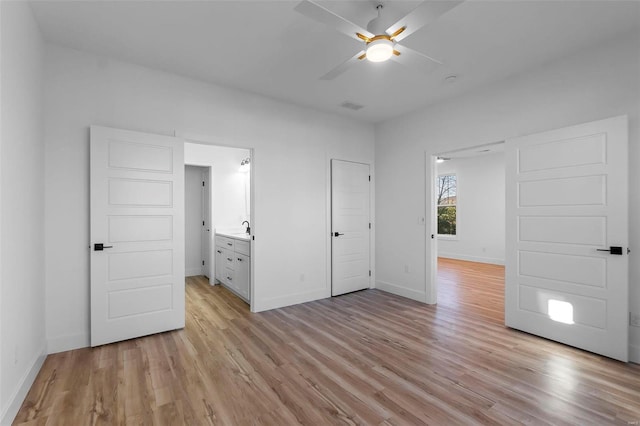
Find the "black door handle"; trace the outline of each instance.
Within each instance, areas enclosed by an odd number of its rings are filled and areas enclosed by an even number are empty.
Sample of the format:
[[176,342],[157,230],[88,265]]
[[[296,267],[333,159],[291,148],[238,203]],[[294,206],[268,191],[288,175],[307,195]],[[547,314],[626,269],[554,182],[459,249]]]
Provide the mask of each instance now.
[[335,232],[334,231],[334,236],[337,237],[341,235],[345,235],[343,233]]
[[610,254],[617,255],[621,255],[623,254],[622,249],[622,247],[618,246],[610,246],[610,248],[608,249],[595,249],[598,251],[609,252]]
[[102,243],[95,243],[94,246],[94,251],[102,251],[105,249],[109,248],[113,248],[113,246],[106,246]]

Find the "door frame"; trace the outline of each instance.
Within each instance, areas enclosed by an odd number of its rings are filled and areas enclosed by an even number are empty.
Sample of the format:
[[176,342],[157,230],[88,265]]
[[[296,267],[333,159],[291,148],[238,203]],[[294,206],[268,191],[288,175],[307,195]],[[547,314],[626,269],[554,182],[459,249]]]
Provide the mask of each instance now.
[[[436,161],[438,157],[445,157],[452,154],[470,150],[480,149],[506,143],[506,141],[497,141],[488,143],[472,145],[453,150],[443,151],[436,153],[425,152],[425,174],[428,191],[424,193],[429,195],[425,197],[425,211],[426,217],[430,218],[430,228],[425,227],[425,251],[427,258],[425,265],[425,277],[429,279],[429,274],[427,274],[429,263],[431,266],[430,281],[425,282],[425,303],[430,304],[436,304],[438,291],[438,250],[437,225],[435,185],[438,178]],[[506,161],[504,165],[506,172]]]
[[[250,205],[249,212],[251,231],[250,247],[251,253],[250,260],[250,283],[249,288],[250,300],[249,304],[251,312],[256,312],[254,300],[255,300],[255,243],[255,195],[256,191],[255,184],[255,151],[253,147],[232,145],[217,137],[176,130],[173,135],[184,140],[185,143],[189,143],[203,145],[248,150],[250,159],[251,169],[249,176],[249,195]],[[213,209],[214,204],[213,197],[213,176],[211,173],[210,178],[210,188],[211,218],[214,218]],[[214,258],[215,248],[215,242],[213,237],[210,248],[210,257]],[[211,274],[215,281],[215,260],[210,264],[214,265]],[[205,167],[210,165],[200,164],[188,164]],[[209,225],[212,225],[212,233],[215,234],[212,221]],[[209,168],[212,172],[213,167]]]
[[327,237],[326,242],[326,277],[325,298],[332,297],[332,274],[333,270],[332,263],[332,186],[331,160],[336,160],[364,164],[368,165],[371,178],[369,186],[369,218],[371,225],[369,236],[369,262],[371,273],[369,280],[369,289],[376,288],[375,251],[375,171],[374,163],[368,160],[364,160],[357,158],[341,158],[327,155],[326,160],[326,180],[327,184],[326,188],[326,233]]

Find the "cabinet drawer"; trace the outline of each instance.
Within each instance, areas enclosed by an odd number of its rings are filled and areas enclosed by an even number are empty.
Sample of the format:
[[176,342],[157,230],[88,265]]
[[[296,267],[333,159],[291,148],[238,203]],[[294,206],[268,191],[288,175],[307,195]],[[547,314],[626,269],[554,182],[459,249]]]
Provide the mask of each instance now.
[[250,242],[248,241],[244,241],[236,240],[235,243],[235,249],[236,253],[245,254],[243,255],[250,256]]
[[233,239],[221,236],[216,236],[215,242],[216,246],[231,250],[233,251],[234,249],[234,241]]
[[224,268],[223,275],[223,279],[226,284],[230,287],[237,291],[237,286],[235,282],[235,275],[233,270],[228,268]]
[[224,264],[224,267],[229,269],[232,270],[234,269],[235,260],[234,255],[235,254],[232,250],[224,249],[222,251],[222,256]]

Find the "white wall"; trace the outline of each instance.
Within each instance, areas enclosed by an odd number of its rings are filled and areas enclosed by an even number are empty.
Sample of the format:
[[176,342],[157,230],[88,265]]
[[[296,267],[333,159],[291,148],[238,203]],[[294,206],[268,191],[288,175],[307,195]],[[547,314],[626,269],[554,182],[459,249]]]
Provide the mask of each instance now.
[[43,65],[44,49],[41,36],[27,3],[2,1],[0,5],[1,26],[1,86],[2,97],[0,153],[0,192],[1,196],[0,227],[1,240],[0,249],[0,424],[10,424],[18,410],[46,355],[44,314],[45,310],[44,295],[44,177],[43,110]]
[[251,174],[239,172],[240,162],[251,155],[248,149],[242,149],[187,142],[185,146],[185,163],[190,164],[211,166],[213,173],[212,191],[213,195],[213,228],[220,230],[243,230],[242,221],[249,220],[250,206],[250,197],[245,198],[245,187],[247,196],[250,192],[249,178]]
[[206,169],[201,167],[185,166],[185,276],[202,275],[202,262],[203,258],[202,249],[202,227],[203,213],[202,174]]
[[457,174],[457,223],[455,240],[444,237],[438,238],[438,256],[442,257],[503,265],[505,257],[505,161],[503,152],[465,158],[454,158],[437,165],[437,174]]
[[173,135],[175,131],[203,135],[215,139],[222,145],[254,149],[253,181],[255,188],[254,213],[256,230],[252,256],[255,281],[252,309],[261,310],[328,297],[330,290],[328,253],[330,248],[328,212],[329,158],[374,163],[374,128],[370,124],[271,100],[244,92],[203,83],[154,70],[55,46],[47,46],[45,68],[46,202],[46,240],[47,334],[50,353],[89,345],[89,237],[88,126],[93,124],[161,134]]
[[[640,227],[640,148],[639,142],[640,120],[639,114],[640,84],[640,37],[635,33],[609,42],[463,96],[376,126],[377,218],[378,222],[376,247],[377,287],[426,301],[427,275],[426,259],[431,257],[424,226],[418,224],[417,218],[425,214],[425,152],[433,154],[600,119],[625,114],[630,116],[630,243],[633,250],[630,256],[630,305],[633,312],[640,312]],[[640,362],[640,328],[631,327],[632,359]],[[399,269],[403,262],[410,262],[409,274]]]

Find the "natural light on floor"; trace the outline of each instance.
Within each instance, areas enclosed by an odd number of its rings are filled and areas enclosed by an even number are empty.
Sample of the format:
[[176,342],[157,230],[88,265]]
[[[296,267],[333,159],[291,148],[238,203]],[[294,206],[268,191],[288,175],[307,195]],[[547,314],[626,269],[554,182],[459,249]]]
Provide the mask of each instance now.
[[564,323],[569,324],[574,324],[573,317],[573,307],[571,303],[564,301],[549,299],[548,302],[548,314],[551,319],[555,321]]

